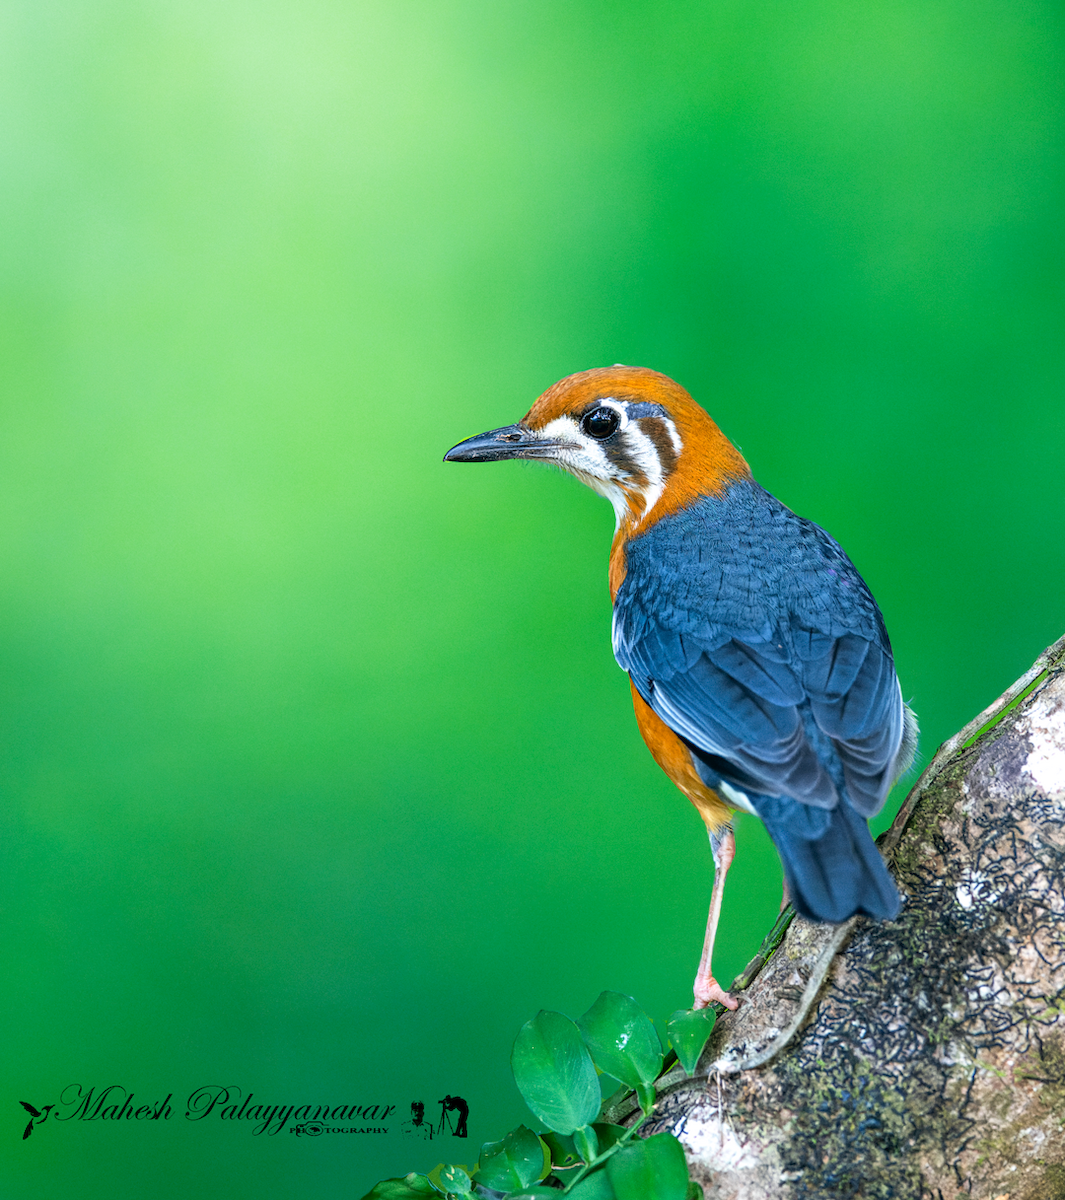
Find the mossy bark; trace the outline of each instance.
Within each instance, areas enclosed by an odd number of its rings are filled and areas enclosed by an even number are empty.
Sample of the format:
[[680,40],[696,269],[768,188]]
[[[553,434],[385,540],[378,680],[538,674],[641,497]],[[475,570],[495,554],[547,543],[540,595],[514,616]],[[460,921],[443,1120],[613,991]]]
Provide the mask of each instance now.
[[797,921],[745,994],[739,1013],[721,1019],[694,1080],[678,1079],[660,1102],[653,1128],[677,1132],[709,1200],[841,1197],[1018,1200],[1065,1200],[1065,645],[1062,638],[1022,681],[941,750],[882,842],[905,898],[900,919],[880,925],[860,919],[834,962],[804,1026],[766,1066],[744,1070],[741,1066],[789,1025],[818,957],[838,931]]

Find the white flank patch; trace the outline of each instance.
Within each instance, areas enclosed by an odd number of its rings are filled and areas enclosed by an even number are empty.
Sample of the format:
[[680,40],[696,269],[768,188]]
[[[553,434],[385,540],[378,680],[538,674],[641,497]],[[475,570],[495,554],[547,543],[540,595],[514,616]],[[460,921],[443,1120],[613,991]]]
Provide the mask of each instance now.
[[757,813],[745,793],[722,780],[718,787],[730,805],[756,816]]

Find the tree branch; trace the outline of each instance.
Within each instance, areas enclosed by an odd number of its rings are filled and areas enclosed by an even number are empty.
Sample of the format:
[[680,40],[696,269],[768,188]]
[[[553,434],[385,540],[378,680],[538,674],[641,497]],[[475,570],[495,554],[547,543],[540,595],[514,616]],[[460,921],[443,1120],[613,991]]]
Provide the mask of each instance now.
[[951,1198],[963,1194],[995,1200],[1061,1200],[1065,1193],[1065,637],[1000,698],[940,748],[881,841],[905,900],[896,922],[879,924],[860,919],[833,928],[795,919],[763,968],[755,959],[740,1011],[720,1019],[694,1078],[688,1081],[678,1066],[662,1083],[665,1094],[647,1132],[671,1128],[685,1144],[694,1177],[702,1181],[708,1200],[765,1200],[778,1197]]

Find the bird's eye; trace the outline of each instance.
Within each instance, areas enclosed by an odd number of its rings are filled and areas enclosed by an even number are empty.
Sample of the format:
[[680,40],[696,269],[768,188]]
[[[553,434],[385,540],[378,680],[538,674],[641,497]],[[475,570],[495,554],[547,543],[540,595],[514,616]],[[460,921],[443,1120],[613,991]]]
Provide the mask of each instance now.
[[603,406],[595,409],[588,413],[581,421],[581,429],[590,436],[598,440],[603,440],[610,437],[618,428],[620,421],[619,415],[615,409]]

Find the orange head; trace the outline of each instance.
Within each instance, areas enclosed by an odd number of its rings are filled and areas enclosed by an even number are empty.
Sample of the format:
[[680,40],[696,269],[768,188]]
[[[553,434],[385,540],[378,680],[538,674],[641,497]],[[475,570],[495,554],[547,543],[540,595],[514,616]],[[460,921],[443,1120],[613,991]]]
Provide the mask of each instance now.
[[562,467],[612,502],[622,536],[640,532],[654,521],[705,496],[720,494],[732,481],[750,476],[746,462],[705,412],[678,383],[648,368],[617,366],[584,371],[565,378],[544,392],[520,422],[466,440],[449,451],[444,461],[492,461],[515,457],[549,462]]

